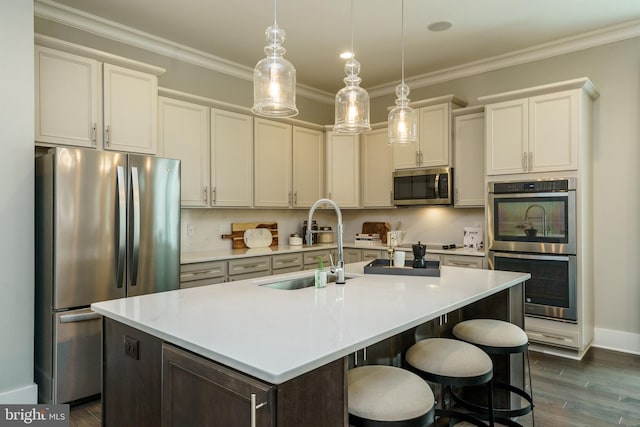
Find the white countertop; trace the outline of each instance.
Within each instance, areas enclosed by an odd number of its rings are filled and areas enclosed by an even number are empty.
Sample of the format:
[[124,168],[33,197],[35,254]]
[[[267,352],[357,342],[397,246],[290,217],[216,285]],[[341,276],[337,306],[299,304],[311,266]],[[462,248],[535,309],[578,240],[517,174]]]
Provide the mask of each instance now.
[[[441,277],[392,276],[367,274],[349,279],[346,285],[329,284],[326,288],[318,289],[312,287],[296,290],[279,290],[257,285],[274,281],[275,276],[158,293],[91,304],[93,310],[107,317],[141,330],[169,342],[273,384],[280,384],[362,348],[385,339],[528,279],[530,274],[452,267],[441,267]],[[365,262],[348,265],[347,273],[362,273]],[[307,271],[279,276],[296,277],[311,273]]]
[[[242,249],[228,249],[181,253],[181,264],[186,264],[202,262],[227,260],[230,259],[257,256],[281,254],[295,252],[319,250],[337,248],[336,243],[332,244],[316,244],[312,246],[296,246],[282,245],[264,248]],[[433,253],[449,255],[460,255],[481,257],[485,257],[485,251],[472,250],[463,248],[449,249],[448,250],[427,248],[427,253]],[[344,242],[344,248],[370,249],[377,250],[387,250],[387,245],[369,246],[358,246],[351,242]],[[398,249],[410,252],[411,246],[401,246]]]

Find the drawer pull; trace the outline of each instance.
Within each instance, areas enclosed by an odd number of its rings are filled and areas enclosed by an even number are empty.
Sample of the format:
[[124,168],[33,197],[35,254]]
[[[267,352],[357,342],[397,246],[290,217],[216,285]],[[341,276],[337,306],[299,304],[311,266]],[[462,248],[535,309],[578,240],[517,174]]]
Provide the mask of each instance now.
[[278,261],[278,263],[292,263],[297,261],[299,259],[295,258],[290,258],[286,259],[283,259]]

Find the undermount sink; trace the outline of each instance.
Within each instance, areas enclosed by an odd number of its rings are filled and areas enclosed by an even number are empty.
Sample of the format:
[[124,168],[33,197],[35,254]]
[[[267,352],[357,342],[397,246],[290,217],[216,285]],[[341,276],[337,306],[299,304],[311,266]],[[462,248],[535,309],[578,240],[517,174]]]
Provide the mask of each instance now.
[[[313,287],[315,284],[315,275],[309,275],[311,276],[298,277],[274,282],[262,284],[260,286],[276,289],[285,290],[294,290],[301,289],[309,287]],[[327,283],[334,283],[336,280],[336,276],[330,273],[327,278]],[[355,276],[346,275],[344,280],[347,280]]]

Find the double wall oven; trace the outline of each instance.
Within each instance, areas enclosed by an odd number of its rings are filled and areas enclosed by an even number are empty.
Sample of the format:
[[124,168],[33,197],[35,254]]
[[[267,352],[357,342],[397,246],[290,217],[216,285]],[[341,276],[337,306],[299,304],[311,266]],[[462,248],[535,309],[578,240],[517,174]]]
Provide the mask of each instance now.
[[576,275],[577,269],[576,252],[577,248],[576,205],[576,178],[559,178],[524,181],[494,182],[489,184],[488,210],[488,228],[487,232],[490,269],[531,273],[531,279],[525,284],[525,314],[532,316],[573,323],[577,322],[577,292]]

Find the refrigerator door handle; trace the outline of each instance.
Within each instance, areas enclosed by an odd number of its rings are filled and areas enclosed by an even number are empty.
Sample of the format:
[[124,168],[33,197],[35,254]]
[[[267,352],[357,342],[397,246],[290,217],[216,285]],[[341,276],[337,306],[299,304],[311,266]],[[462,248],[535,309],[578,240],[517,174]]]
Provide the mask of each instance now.
[[117,225],[116,223],[116,240],[117,256],[116,279],[116,288],[122,288],[124,284],[124,270],[126,251],[126,198],[125,177],[124,166],[117,166],[117,206],[118,211],[116,214]]
[[140,194],[139,181],[138,168],[132,166],[131,169],[132,197],[132,215],[133,219],[130,225],[132,228],[132,261],[130,282],[131,286],[136,286],[137,282],[140,238]]
[[84,313],[71,314],[65,315],[61,315],[59,319],[60,319],[60,323],[68,323],[84,321],[92,320],[101,318],[100,314],[93,312],[86,312]]

